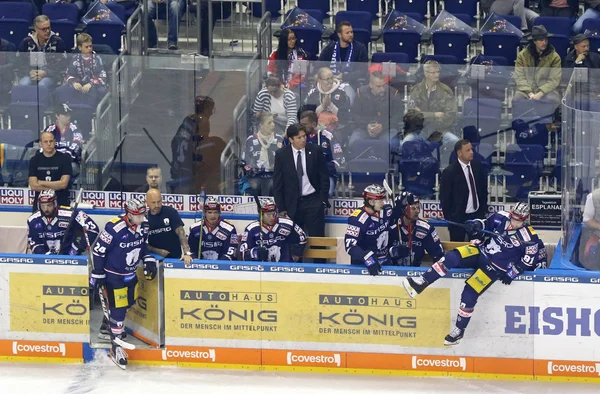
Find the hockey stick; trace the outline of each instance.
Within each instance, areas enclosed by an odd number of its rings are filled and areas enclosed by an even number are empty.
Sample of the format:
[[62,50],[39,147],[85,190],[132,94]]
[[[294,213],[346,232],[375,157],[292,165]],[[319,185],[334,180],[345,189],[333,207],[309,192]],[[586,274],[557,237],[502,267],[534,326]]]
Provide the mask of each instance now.
[[[461,223],[442,219],[443,220],[439,220],[444,224],[449,224],[453,225],[466,229],[467,227],[465,223]],[[497,235],[499,234],[485,229],[482,229],[481,231],[486,234]]]
[[253,190],[253,196],[256,204],[259,217],[259,231],[260,247],[263,247],[264,243],[263,242],[263,225],[262,208],[260,203],[258,194],[254,188]]
[[[100,299],[104,317],[108,323],[110,321],[110,310],[108,307],[108,299],[105,287],[103,286],[98,288],[99,294]],[[121,339],[116,337],[112,331],[109,326],[109,331],[112,342],[126,349],[131,350],[135,350],[135,345],[124,341]],[[90,261],[93,268],[94,264],[93,259],[92,245],[90,244],[89,237],[86,230],[84,228],[84,237],[85,237],[88,249]]]
[[395,200],[395,194],[394,192],[389,185],[388,181],[387,183],[387,178],[384,178],[383,182],[383,186],[386,191],[387,195],[388,193],[388,199],[391,195],[394,202]]
[[[203,198],[202,205],[202,217],[200,220],[200,231],[199,236],[198,255],[198,259],[202,259],[201,253],[202,243],[203,234],[203,230],[205,219],[205,204],[207,196],[202,185],[199,197],[201,196]],[[198,210],[199,206],[198,208],[197,206],[197,212]]]
[[75,203],[73,207],[73,211],[69,219],[68,225],[62,238],[59,245],[58,250],[56,250],[54,254],[60,254],[60,252],[68,236],[74,221],[75,217],[76,210],[80,202],[82,196],[83,188],[80,188]]

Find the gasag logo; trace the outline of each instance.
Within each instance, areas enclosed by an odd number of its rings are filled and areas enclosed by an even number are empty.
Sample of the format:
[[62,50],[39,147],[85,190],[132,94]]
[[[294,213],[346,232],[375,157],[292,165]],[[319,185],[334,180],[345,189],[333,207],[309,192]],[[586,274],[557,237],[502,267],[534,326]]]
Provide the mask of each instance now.
[[66,345],[63,343],[40,343],[24,341],[12,341],[12,355],[29,356],[59,356],[66,357]]
[[333,366],[338,367],[342,367],[342,358],[339,353],[319,352],[311,352],[287,351],[286,360],[287,365],[314,366],[331,367]]
[[467,371],[467,361],[465,357],[454,357],[450,356],[446,357],[442,356],[420,356],[412,355],[412,369],[425,370],[459,371]]
[[166,348],[162,350],[162,360],[167,361],[182,361],[205,362],[216,362],[216,349],[201,349],[179,348]]

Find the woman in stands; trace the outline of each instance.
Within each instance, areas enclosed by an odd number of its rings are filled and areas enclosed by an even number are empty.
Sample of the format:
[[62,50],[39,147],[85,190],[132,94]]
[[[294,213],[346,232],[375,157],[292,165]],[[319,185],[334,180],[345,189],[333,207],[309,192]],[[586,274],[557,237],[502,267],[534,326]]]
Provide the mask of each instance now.
[[304,77],[298,72],[297,65],[295,69],[296,60],[308,60],[310,56],[301,48],[296,46],[296,37],[294,33],[291,29],[285,29],[281,32],[277,49],[270,55],[267,66],[268,76],[278,76],[284,83],[288,89],[294,89],[301,85]]

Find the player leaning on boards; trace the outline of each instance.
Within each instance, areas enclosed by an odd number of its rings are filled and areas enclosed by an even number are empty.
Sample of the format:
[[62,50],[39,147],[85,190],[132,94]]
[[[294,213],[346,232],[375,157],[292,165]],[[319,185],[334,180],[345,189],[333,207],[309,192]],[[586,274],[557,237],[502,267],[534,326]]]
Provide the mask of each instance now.
[[188,244],[193,257],[205,260],[236,260],[236,255],[238,243],[238,238],[236,229],[234,225],[225,219],[221,219],[221,207],[217,198],[210,196],[205,199],[202,210],[203,214],[203,218],[198,222],[193,224],[190,228],[190,233],[188,239]]
[[97,225],[85,212],[66,206],[58,206],[55,190],[42,190],[38,197],[38,205],[39,211],[31,215],[28,219],[28,238],[29,246],[33,254],[46,254],[79,255],[88,246],[82,232],[87,231],[90,242],[94,242],[98,235],[99,229]]
[[478,299],[495,281],[499,280],[506,285],[510,285],[514,278],[523,272],[545,267],[547,258],[544,244],[531,226],[523,227],[529,216],[528,204],[518,203],[510,212],[500,211],[483,220],[479,219],[471,220],[466,223],[467,234],[473,238],[470,245],[462,246],[447,253],[420,277],[403,279],[403,285],[409,296],[414,298],[434,282],[447,274],[448,269],[457,268],[472,268],[477,269],[466,282],[462,295],[455,328],[445,338],[445,345],[456,345],[462,339]]
[[386,195],[385,189],[379,185],[373,184],[366,187],[363,192],[364,203],[363,207],[356,210],[352,213],[348,220],[348,224],[345,236],[345,247],[346,251],[351,257],[351,264],[365,265],[371,275],[375,276],[382,272],[382,265],[389,265],[389,254],[388,247],[389,235],[392,213],[392,206],[383,202]]
[[90,284],[96,293],[100,287],[104,287],[104,294],[108,302],[109,321],[105,318],[100,329],[100,335],[110,335],[112,342],[110,354],[111,358],[120,368],[125,369],[127,364],[127,355],[121,346],[116,342],[122,342],[125,332],[124,323],[127,310],[135,304],[135,290],[138,280],[136,274],[136,269],[139,263],[143,259],[144,273],[146,280],[152,280],[156,276],[157,268],[156,260],[148,254],[147,245],[149,226],[145,217],[146,205],[137,199],[131,199],[125,202],[125,214],[109,221],[100,235],[93,249],[93,268],[90,280]]

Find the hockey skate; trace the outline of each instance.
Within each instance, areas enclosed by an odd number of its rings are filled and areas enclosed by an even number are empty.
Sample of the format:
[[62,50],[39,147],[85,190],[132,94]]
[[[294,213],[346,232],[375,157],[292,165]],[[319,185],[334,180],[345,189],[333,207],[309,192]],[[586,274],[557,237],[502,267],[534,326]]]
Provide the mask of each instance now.
[[125,370],[127,366],[128,361],[127,358],[128,356],[121,346],[120,347],[117,343],[113,342],[112,345],[110,352],[110,357],[113,362],[122,369]]
[[428,284],[423,277],[414,278],[408,277],[403,280],[402,284],[405,289],[407,293],[411,298],[415,298],[419,294],[426,288]]
[[[111,341],[111,336],[110,327],[105,318],[102,323],[99,331],[98,338],[105,341]],[[125,340],[127,337],[127,333],[124,331],[121,335],[121,339]]]
[[461,329],[457,327],[455,327],[445,338],[444,345],[447,346],[451,346],[459,344],[464,335],[464,329]]

